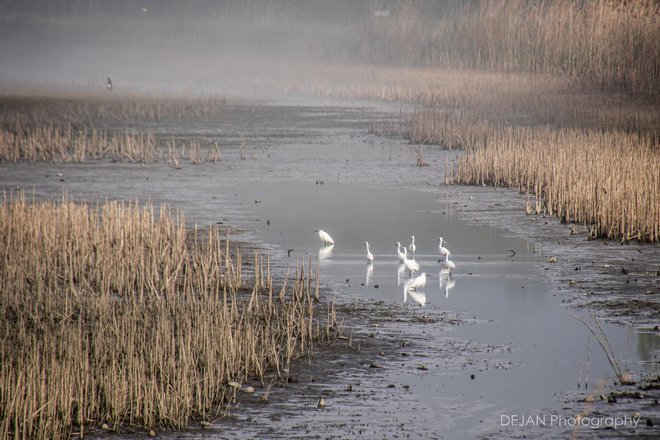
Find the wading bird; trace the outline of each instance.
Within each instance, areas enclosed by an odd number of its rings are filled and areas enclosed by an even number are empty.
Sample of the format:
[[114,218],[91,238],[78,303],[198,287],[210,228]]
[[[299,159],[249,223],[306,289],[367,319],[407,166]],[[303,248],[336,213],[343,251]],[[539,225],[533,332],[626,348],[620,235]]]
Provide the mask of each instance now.
[[450,260],[449,259],[449,255],[447,252],[444,256],[442,264],[442,268],[449,271],[449,275],[451,276],[451,271],[456,268],[456,266],[454,262]]
[[412,260],[407,258],[407,250],[405,247],[403,250],[403,263],[408,270],[409,272],[409,276],[410,276],[414,273],[420,270],[420,266],[413,258]]
[[113,85],[112,81],[110,77],[107,77],[106,84],[107,90],[112,91],[113,87]]
[[401,246],[400,242],[397,242],[396,244],[397,248],[397,252],[398,256],[400,262],[403,262],[405,257],[404,253],[401,250]]
[[366,246],[367,254],[367,262],[369,263],[373,262],[374,255],[370,252],[369,244],[370,243],[366,242],[362,245],[365,246]]
[[411,282],[407,285],[407,289],[410,290],[416,290],[422,288],[426,285],[427,277],[427,273],[423,273],[411,280]]
[[425,306],[427,302],[426,295],[423,290],[419,290],[411,289],[410,287],[414,280],[415,279],[409,279],[404,285],[404,303],[408,302],[407,301],[408,297],[412,298],[413,300],[421,306]]
[[413,258],[416,250],[415,239],[414,235],[413,234],[411,237],[412,241],[408,248],[413,256]]
[[445,247],[444,248],[443,244],[448,242],[444,241],[442,237],[439,237],[438,242],[439,240],[439,248],[440,256],[443,257],[451,255],[450,251]]
[[319,237],[324,244],[324,246],[327,246],[335,243],[332,237],[326,232],[320,229],[315,232],[318,232]]

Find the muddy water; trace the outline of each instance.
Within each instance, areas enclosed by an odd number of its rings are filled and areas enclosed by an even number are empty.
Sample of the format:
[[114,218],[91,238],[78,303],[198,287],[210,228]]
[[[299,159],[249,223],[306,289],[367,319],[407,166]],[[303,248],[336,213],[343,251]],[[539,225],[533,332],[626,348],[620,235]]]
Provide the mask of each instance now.
[[[584,385],[589,356],[589,390],[597,390],[615,379],[606,357],[583,326],[569,315],[576,312],[563,305],[563,294],[542,269],[545,258],[534,245],[493,228],[465,222],[442,195],[443,164],[455,154],[434,150],[424,152],[430,167],[415,167],[415,149],[396,139],[377,138],[364,134],[365,120],[390,117],[382,109],[259,105],[250,104],[249,111],[238,107],[234,116],[249,144],[247,161],[239,159],[235,141],[237,128],[207,122],[184,126],[164,123],[151,129],[181,137],[202,135],[223,143],[223,163],[184,166],[179,171],[162,164],[137,165],[101,162],[81,165],[45,164],[0,165],[0,189],[21,187],[39,197],[60,197],[63,191],[76,200],[135,199],[169,203],[185,212],[187,219],[203,225],[222,222],[249,230],[240,237],[262,243],[283,269],[309,257],[319,262],[326,300],[333,300],[344,316],[346,334],[352,334],[351,346],[340,345],[298,365],[296,382],[272,389],[268,405],[256,403],[259,397],[244,397],[228,417],[209,429],[162,436],[176,438],[325,438],[366,437],[461,438],[485,435],[516,437],[526,435],[528,427],[502,427],[503,416],[517,414],[572,416],[575,408],[561,409],[566,395],[577,391],[578,377]],[[622,366],[636,372],[657,368],[658,338],[653,332],[617,325],[603,327]],[[394,243],[409,244],[411,235],[416,235],[416,259],[429,277],[421,291],[405,293],[406,273],[399,270]],[[436,238],[443,235],[457,266],[451,277],[441,271]],[[331,233],[337,244],[331,249],[323,248],[314,230],[321,228]],[[373,265],[366,265],[365,240],[375,255]],[[321,395],[327,402],[325,409],[316,408]],[[547,427],[550,433],[565,432],[560,427]]]

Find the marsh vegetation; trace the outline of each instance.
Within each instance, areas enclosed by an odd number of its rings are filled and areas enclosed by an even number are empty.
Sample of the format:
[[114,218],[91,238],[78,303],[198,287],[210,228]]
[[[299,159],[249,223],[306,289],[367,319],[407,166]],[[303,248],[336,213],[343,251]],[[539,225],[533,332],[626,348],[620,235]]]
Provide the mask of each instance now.
[[3,438],[49,438],[83,433],[104,423],[111,429],[182,429],[193,419],[208,420],[223,414],[238,389],[230,384],[257,380],[265,384],[268,370],[275,372],[274,380],[286,380],[292,360],[313,352],[317,341],[335,337],[337,322],[331,303],[321,312],[316,274],[311,262],[299,265],[279,287],[274,285],[268,257],[257,251],[247,257],[216,228],[198,230],[187,227],[182,213],[170,211],[169,207],[110,202],[87,205],[64,200],[52,202],[27,200],[21,195],[5,195],[0,208],[0,335],[0,400],[3,404],[0,434]]
[[[97,3],[86,11],[33,0],[13,3],[0,17],[0,34],[28,45],[44,39],[75,53],[81,34],[97,45],[99,71],[118,71],[113,92],[84,90],[14,90],[0,98],[0,163],[43,162],[76,163],[98,160],[136,163],[165,162],[172,166],[223,161],[223,149],[213,136],[192,135],[179,127],[202,121],[208,128],[237,111],[224,96],[225,80],[236,78],[254,95],[298,94],[402,104],[397,122],[372,122],[371,133],[404,136],[415,146],[417,165],[429,165],[424,156],[434,146],[465,151],[436,179],[451,184],[506,186],[527,195],[527,213],[551,215],[588,226],[589,237],[660,242],[660,75],[660,7],[653,1],[455,2],[399,1],[378,5],[342,1],[327,15],[327,2],[294,0],[279,2],[163,2],[138,10],[134,2]],[[75,203],[65,198],[59,201],[31,200],[22,195],[5,194],[0,209],[0,398],[4,410],[0,423],[0,437],[31,438],[84,434],[93,426],[182,429],[192,420],[205,420],[224,413],[238,389],[234,385],[255,379],[265,385],[270,374],[285,381],[293,360],[312,352],[317,342],[335,337],[338,325],[332,304],[319,306],[318,270],[306,261],[277,283],[271,273],[269,257],[257,251],[247,255],[218,228],[189,226],[181,213],[164,206],[122,202]],[[168,81],[191,81],[206,94],[134,92],[129,84],[162,80],[165,71]],[[125,59],[106,49],[112,45],[166,56],[154,63],[138,58],[134,73],[117,61]],[[236,158],[249,159],[249,141],[233,132]],[[2,66],[0,73],[22,64],[26,51]],[[65,70],[52,70],[72,82]],[[173,54],[186,57],[172,64]],[[50,64],[34,70],[49,72]]]

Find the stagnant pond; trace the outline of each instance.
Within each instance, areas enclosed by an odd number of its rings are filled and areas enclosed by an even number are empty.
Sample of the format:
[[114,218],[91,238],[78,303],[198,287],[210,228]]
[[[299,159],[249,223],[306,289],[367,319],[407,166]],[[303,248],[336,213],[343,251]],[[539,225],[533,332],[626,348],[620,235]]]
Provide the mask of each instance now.
[[[238,237],[263,244],[282,270],[310,257],[319,264],[324,294],[331,297],[345,316],[345,334],[356,333],[352,350],[325,351],[298,366],[299,379],[287,388],[273,388],[268,406],[245,400],[210,429],[160,435],[166,438],[356,438],[447,438],[523,436],[531,427],[512,427],[513,415],[547,416],[546,434],[565,433],[568,428],[550,424],[552,416],[568,418],[589,414],[589,403],[562,409],[566,397],[587,387],[595,393],[616,378],[601,348],[572,314],[589,317],[562,304],[562,295],[543,273],[548,258],[522,237],[512,237],[506,232],[466,222],[442,194],[443,164],[456,154],[432,149],[425,153],[431,167],[415,167],[415,149],[400,140],[365,135],[365,120],[390,117],[383,109],[297,105],[284,107],[251,105],[245,114],[237,106],[236,121],[251,146],[247,160],[239,160],[236,148],[226,147],[221,164],[186,165],[179,171],[162,164],[137,165],[116,163],[0,165],[0,189],[9,190],[19,186],[39,197],[60,197],[64,191],[75,200],[120,199],[165,202],[184,211],[188,220],[203,225],[218,223],[236,225],[248,231]],[[602,325],[622,368],[637,372],[657,368],[658,338],[653,332],[617,325]],[[424,289],[406,293],[407,273],[399,266],[395,243],[409,244],[413,234],[417,240],[415,258],[429,277]],[[182,137],[203,135],[230,144],[238,129],[200,123],[196,127],[163,124],[150,129]],[[437,237],[446,239],[457,267],[450,277],[440,269]],[[324,248],[315,231],[320,228],[330,233],[337,244]],[[364,241],[369,241],[375,262],[367,265]],[[325,409],[316,407],[320,396],[327,400]]]

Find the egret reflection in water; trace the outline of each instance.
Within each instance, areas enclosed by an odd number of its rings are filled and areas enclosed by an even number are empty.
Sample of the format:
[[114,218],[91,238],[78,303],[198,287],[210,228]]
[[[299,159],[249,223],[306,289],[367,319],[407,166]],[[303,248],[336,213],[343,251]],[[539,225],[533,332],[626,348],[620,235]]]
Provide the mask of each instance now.
[[320,248],[318,254],[319,264],[321,265],[325,265],[331,262],[329,259],[331,257],[333,248],[334,248],[334,245],[330,245],[328,246],[324,246]]
[[449,292],[455,285],[455,281],[451,278],[446,270],[441,269],[439,273],[439,285],[441,290],[444,286],[445,298],[449,298]]
[[405,266],[403,263],[399,263],[397,270],[397,286],[401,286],[402,282],[402,275],[404,274],[405,270]]
[[373,263],[369,262],[367,265],[367,267],[365,279],[365,286],[368,287],[373,277]]

